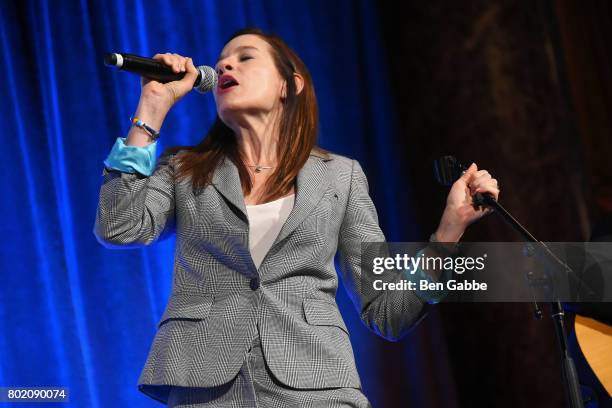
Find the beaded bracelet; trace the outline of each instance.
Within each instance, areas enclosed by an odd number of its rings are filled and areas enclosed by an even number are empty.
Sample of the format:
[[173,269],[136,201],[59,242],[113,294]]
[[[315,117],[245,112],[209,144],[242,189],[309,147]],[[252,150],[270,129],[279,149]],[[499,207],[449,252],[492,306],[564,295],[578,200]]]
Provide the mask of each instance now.
[[138,127],[144,130],[149,136],[152,140],[152,141],[156,141],[159,137],[160,136],[160,132],[152,128],[146,124],[146,123],[139,119],[135,117],[134,118],[130,117],[131,122],[133,125]]

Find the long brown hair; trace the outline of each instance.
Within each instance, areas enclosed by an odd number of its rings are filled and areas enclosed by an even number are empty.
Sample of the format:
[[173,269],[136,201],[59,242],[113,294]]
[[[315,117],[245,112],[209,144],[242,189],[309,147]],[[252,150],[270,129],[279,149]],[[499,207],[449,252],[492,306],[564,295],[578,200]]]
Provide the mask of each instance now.
[[[279,139],[277,146],[278,165],[266,182],[262,201],[267,202],[283,196],[290,191],[293,181],[313,150],[321,156],[325,156],[329,153],[316,145],[318,122],[318,111],[313,81],[304,63],[290,47],[278,36],[267,34],[256,28],[245,28],[234,33],[226,43],[241,35],[250,34],[259,36],[269,44],[277,70],[286,83],[286,96],[281,102],[283,107],[279,125]],[[175,177],[178,180],[191,176],[194,191],[201,191],[211,180],[214,170],[223,157],[227,156],[238,168],[242,188],[245,196],[249,194],[252,188],[251,178],[242,158],[235,135],[231,129],[218,116],[203,140],[195,146],[178,146],[167,149],[167,153],[177,153],[182,150],[181,154],[176,154],[177,166]],[[304,82],[302,90],[298,95],[293,73],[301,74]]]

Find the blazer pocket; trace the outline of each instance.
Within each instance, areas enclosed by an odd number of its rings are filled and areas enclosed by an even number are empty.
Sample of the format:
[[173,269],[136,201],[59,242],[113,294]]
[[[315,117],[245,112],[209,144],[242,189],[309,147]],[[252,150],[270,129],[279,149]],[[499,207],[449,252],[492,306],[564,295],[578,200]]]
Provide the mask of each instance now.
[[207,295],[187,293],[173,293],[170,297],[164,313],[156,326],[159,328],[167,321],[173,319],[179,319],[202,320],[207,318],[213,303],[213,295]]
[[307,322],[312,325],[323,326],[334,326],[340,328],[348,335],[348,330],[339,311],[336,303],[328,300],[313,298],[307,298],[303,300],[303,309]]

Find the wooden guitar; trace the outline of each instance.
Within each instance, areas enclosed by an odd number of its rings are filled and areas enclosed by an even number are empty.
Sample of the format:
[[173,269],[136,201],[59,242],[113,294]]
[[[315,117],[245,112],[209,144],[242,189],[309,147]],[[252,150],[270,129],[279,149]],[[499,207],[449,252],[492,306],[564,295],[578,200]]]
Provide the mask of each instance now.
[[574,324],[576,337],[580,348],[588,363],[599,380],[610,396],[612,393],[612,327],[593,319],[576,315]]

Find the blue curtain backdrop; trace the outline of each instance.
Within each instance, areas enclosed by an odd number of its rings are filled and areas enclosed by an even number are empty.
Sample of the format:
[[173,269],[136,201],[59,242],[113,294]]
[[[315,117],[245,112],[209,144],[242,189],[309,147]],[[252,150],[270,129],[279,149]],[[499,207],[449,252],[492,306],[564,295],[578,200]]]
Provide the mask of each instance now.
[[[148,56],[169,51],[192,57],[195,63],[213,65],[227,37],[242,26],[255,26],[278,33],[301,55],[313,74],[321,111],[320,146],[359,160],[365,169],[382,227],[390,241],[419,240],[431,231],[420,232],[413,216],[400,158],[394,150],[394,124],[385,57],[380,40],[374,3],[369,1],[122,1],[7,1],[2,1],[0,31],[2,56],[0,94],[2,197],[0,201],[1,255],[0,260],[0,386],[64,386],[70,389],[72,407],[152,407],[160,405],[137,390],[136,382],[170,291],[174,239],[139,250],[108,250],[97,243],[92,232],[104,160],[117,136],[126,136],[130,117],[135,110],[140,92],[138,77],[108,69],[101,63],[104,52],[128,52]],[[404,387],[402,402],[418,406],[442,397],[426,395],[426,384],[437,381],[453,393],[447,378],[434,372],[444,358],[434,317],[426,320],[422,335],[412,335],[398,344],[390,345],[364,328],[342,287],[337,298],[349,327],[365,391],[375,406],[384,406],[390,387]],[[167,146],[198,143],[216,116],[212,95],[189,94],[167,115],[157,153]],[[392,368],[400,377],[391,382],[382,374]]]

